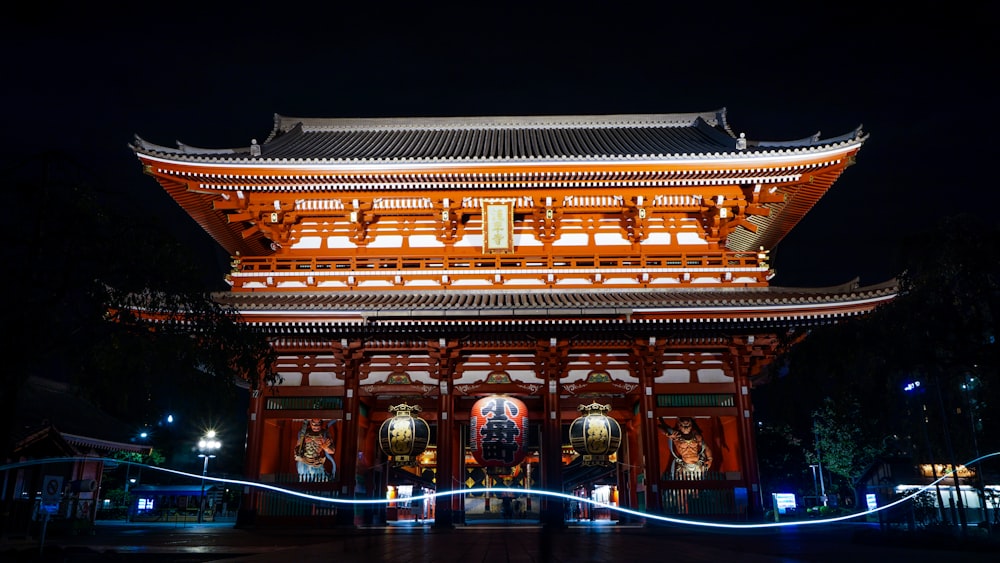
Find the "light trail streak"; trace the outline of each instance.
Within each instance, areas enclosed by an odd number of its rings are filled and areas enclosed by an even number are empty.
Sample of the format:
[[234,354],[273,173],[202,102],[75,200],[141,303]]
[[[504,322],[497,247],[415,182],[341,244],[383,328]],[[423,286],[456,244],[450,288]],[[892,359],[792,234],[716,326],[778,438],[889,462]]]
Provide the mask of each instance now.
[[[801,521],[750,523],[736,523],[714,522],[673,517],[634,510],[560,492],[532,488],[528,494],[545,496],[589,504],[594,507],[608,509],[618,513],[663,523],[704,528],[743,530],[821,525],[850,520],[887,510],[906,502],[923,492],[932,488],[953,474],[954,469],[934,481],[888,504],[870,510],[834,517]],[[316,503],[351,506],[362,505],[376,505],[400,502],[400,499],[362,499],[319,496],[274,485],[252,481],[208,476],[204,476],[204,480],[224,484],[253,487],[308,500]],[[135,466],[198,480],[203,479],[202,475],[135,462],[104,458],[79,456],[72,457],[48,458],[0,465],[0,472],[33,465],[83,461],[89,462],[100,461]],[[526,489],[504,487],[483,487],[430,493],[408,497],[406,501],[419,501],[448,496],[489,493],[494,494],[512,493],[518,495],[526,494]],[[989,458],[1000,456],[1000,452],[993,452],[968,461],[964,465],[969,466]]]

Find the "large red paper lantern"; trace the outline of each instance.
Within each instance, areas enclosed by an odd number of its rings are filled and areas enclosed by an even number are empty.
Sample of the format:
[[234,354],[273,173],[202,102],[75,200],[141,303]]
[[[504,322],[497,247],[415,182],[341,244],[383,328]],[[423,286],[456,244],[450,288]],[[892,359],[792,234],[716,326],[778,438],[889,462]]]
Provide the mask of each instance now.
[[473,405],[470,417],[470,449],[475,460],[484,467],[509,467],[517,465],[522,462],[526,454],[528,415],[527,407],[522,401],[505,395],[493,395],[479,400]]

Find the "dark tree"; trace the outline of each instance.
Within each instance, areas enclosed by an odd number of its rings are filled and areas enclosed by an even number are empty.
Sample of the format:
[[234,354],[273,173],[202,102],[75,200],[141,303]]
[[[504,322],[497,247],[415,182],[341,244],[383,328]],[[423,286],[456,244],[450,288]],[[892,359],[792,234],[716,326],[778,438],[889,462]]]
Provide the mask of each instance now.
[[813,494],[812,482],[803,470],[805,462],[804,445],[793,429],[787,425],[760,424],[757,429],[756,440],[760,469],[762,490],[766,493],[783,492],[794,492],[800,496]]
[[[991,406],[997,404],[997,313],[1000,302],[1000,231],[969,216],[948,217],[932,228],[907,240],[900,253],[899,297],[869,315],[815,329],[774,366],[772,380],[753,391],[759,419],[774,427],[788,426],[803,446],[804,457],[814,459],[818,447],[832,458],[829,466],[848,481],[877,455],[901,449],[922,459],[945,463],[963,463],[998,449],[998,418]],[[806,471],[808,461],[784,458],[793,465],[784,472]],[[922,384],[908,393],[903,389],[919,380]]]
[[996,225],[988,226],[972,216],[954,216],[941,221],[934,229],[909,240],[903,250],[906,269],[900,277],[901,294],[894,304],[879,316],[893,347],[885,351],[891,362],[892,385],[899,390],[911,382],[922,381],[922,396],[911,398],[928,405],[927,415],[931,425],[931,442],[945,448],[934,448],[930,455],[942,461],[945,456],[956,456],[958,464],[970,460],[979,452],[996,451],[1000,445],[997,435],[1000,428],[996,410],[998,385],[998,355],[1000,351],[996,341],[1000,302],[1000,231]]
[[272,352],[265,339],[239,324],[237,313],[213,302],[211,292],[220,288],[205,283],[205,262],[193,258],[198,251],[178,243],[170,226],[157,223],[148,209],[125,191],[104,184],[81,165],[62,155],[43,155],[6,170],[2,175],[13,203],[9,244],[8,293],[17,302],[4,309],[4,326],[8,328],[9,361],[3,372],[0,406],[0,431],[4,460],[9,456],[18,392],[31,375],[72,383],[81,395],[116,417],[133,425],[153,424],[157,415],[168,410],[193,412],[208,418],[246,409],[233,400],[239,387],[271,381]]

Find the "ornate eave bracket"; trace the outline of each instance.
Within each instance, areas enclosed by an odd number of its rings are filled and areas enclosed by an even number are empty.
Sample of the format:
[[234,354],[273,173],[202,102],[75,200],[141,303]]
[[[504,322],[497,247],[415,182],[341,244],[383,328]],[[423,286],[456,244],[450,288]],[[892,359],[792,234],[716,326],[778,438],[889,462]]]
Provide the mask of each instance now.
[[620,223],[628,240],[634,243],[640,243],[648,237],[649,218],[651,213],[644,205],[644,199],[641,195],[634,199],[635,204],[625,208],[622,212]]

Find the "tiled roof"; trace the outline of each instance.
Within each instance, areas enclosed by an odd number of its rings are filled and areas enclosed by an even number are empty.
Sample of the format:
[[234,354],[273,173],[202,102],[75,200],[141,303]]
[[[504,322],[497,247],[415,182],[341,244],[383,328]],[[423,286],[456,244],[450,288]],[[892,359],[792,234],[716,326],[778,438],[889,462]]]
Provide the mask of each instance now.
[[792,141],[762,142],[747,140],[733,134],[726,122],[726,110],[721,109],[713,112],[673,114],[583,116],[407,118],[340,119],[298,118],[276,115],[274,128],[263,144],[227,149],[202,149],[178,143],[178,148],[164,147],[136,138],[135,151],[201,161],[253,160],[274,161],[449,161],[583,159],[630,159],[734,153],[772,152],[858,140],[860,130],[838,138],[821,140],[817,135]]
[[778,287],[658,290],[645,289],[623,290],[571,290],[485,291],[481,290],[413,291],[378,292],[372,291],[296,293],[284,292],[222,293],[216,296],[217,301],[235,308],[244,314],[259,319],[269,314],[289,314],[306,323],[316,321],[309,313],[351,313],[370,319],[415,318],[520,318],[556,315],[564,317],[581,316],[624,316],[668,310],[695,315],[739,314],[743,311],[780,311],[787,308],[814,309],[818,314],[825,308],[835,308],[841,305],[862,304],[891,299],[896,292],[895,280],[877,285],[857,288],[856,281],[830,288],[782,288]]
[[105,441],[126,443],[133,436],[127,425],[98,408],[80,396],[65,383],[38,377],[31,377],[25,385],[19,390],[15,415],[18,426],[22,428],[36,428],[53,425],[61,432]]
[[142,453],[148,455],[153,447],[146,445],[113,441],[90,437],[64,433],[61,435],[68,443],[79,448],[83,448],[83,451],[95,450],[101,452],[110,452],[121,451]]

